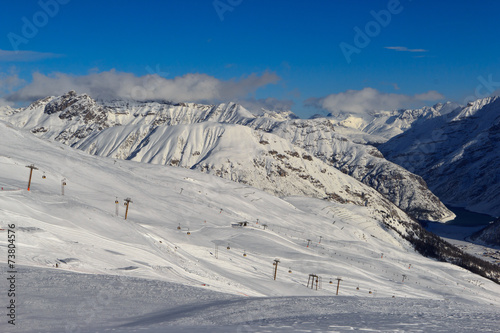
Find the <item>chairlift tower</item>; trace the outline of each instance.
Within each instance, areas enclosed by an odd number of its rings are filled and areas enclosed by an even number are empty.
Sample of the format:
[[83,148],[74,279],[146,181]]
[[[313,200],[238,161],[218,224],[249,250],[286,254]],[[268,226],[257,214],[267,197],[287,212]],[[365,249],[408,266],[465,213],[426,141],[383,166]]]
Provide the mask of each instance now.
[[273,265],[274,267],[274,280],[276,280],[277,275],[277,271],[278,265],[280,261],[279,259],[274,259]]
[[126,210],[124,219],[126,220],[128,215],[129,204],[134,202],[130,199],[132,198],[126,197],[128,198],[124,199],[124,205],[126,206]]
[[35,164],[30,164],[32,165],[25,166],[30,169],[30,172],[28,185],[27,190],[30,191],[31,182],[33,170],[38,170],[38,168],[33,165]]
[[318,290],[318,286],[322,278],[315,274],[309,274],[308,282],[307,286],[309,289],[309,285],[311,285],[311,289],[314,289],[314,286],[316,290]]
[[341,282],[342,280],[342,278],[340,277],[338,277],[337,280],[338,281],[337,286],[336,295],[340,294],[339,293],[340,280]]

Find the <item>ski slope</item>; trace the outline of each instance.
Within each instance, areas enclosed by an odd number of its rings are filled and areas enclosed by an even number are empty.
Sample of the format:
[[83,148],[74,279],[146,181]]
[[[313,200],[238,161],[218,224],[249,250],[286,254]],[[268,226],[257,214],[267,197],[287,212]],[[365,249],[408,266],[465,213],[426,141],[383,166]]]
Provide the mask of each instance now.
[[[500,286],[453,265],[425,258],[414,252],[409,244],[383,225],[382,218],[374,208],[301,197],[278,198],[257,189],[191,170],[90,156],[59,143],[40,139],[0,121],[0,229],[15,223],[17,253],[15,262],[19,266],[18,325],[14,330],[3,320],[0,324],[1,332],[135,331],[148,332],[194,332],[203,329],[214,332],[257,331],[336,331],[359,329],[406,331],[422,325],[429,328],[447,325],[454,331],[480,327],[494,331],[500,307]],[[6,255],[7,237],[4,229],[0,234],[0,264],[3,275],[7,274]],[[26,190],[29,171],[25,166],[33,163],[40,169],[34,171],[30,192]],[[307,287],[309,273],[321,276],[317,289]],[[123,220],[125,197],[132,198],[127,220]],[[279,259],[277,281],[273,281],[274,259]],[[342,278],[339,295],[335,297],[338,277]],[[248,221],[247,227],[233,227],[234,223]],[[470,314],[476,314],[477,321],[470,323]],[[115,215],[117,197],[119,201],[119,216]],[[61,194],[61,182],[64,178],[67,184]]]

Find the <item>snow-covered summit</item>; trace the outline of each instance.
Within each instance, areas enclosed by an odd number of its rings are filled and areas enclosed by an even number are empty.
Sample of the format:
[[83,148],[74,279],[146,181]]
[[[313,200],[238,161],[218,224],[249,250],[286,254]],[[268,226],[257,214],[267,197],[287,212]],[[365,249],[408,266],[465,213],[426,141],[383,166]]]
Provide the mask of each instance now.
[[[470,102],[464,107],[457,109],[454,113],[449,115],[450,121],[459,121],[468,118],[475,117],[477,113],[481,111],[483,114],[476,116],[478,117],[482,117],[482,120],[486,121],[485,117],[494,119],[499,114],[495,114],[494,103],[500,99],[497,95],[492,97],[489,97],[480,99]],[[484,114],[486,110],[490,110],[492,112],[488,115]]]

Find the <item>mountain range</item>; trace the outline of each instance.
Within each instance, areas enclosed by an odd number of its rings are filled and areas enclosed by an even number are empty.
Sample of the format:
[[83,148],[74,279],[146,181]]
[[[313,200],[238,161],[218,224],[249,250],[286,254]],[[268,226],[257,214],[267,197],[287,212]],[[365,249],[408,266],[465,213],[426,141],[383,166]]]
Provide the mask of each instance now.
[[354,202],[359,205],[369,205],[374,199],[379,203],[388,200],[416,219],[445,222],[455,217],[428,188],[426,182],[421,177],[386,159],[375,146],[359,142],[359,138],[380,137],[392,128],[397,132],[419,119],[438,116],[438,107],[412,112],[401,112],[399,116],[376,117],[379,129],[375,131],[374,119],[366,133],[326,117],[317,117],[313,119],[297,119],[293,113],[264,111],[259,114],[255,114],[234,103],[211,105],[188,103],[171,103],[118,101],[98,102],[85,94],[79,95],[72,90],[65,95],[41,99],[24,108],[1,110],[1,118],[42,138],[55,140],[95,155],[157,164],[178,166],[194,169],[253,186],[281,196],[292,195],[303,195],[342,202]]

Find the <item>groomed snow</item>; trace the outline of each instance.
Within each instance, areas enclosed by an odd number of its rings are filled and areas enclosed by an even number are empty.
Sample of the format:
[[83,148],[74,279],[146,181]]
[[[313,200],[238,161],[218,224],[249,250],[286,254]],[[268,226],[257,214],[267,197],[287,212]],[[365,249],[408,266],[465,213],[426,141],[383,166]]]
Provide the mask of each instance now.
[[23,276],[18,285],[23,295],[19,297],[18,324],[15,329],[6,326],[3,321],[0,325],[1,332],[123,332],[170,333],[204,332],[215,333],[250,332],[343,332],[354,331],[387,332],[498,332],[498,307],[480,305],[451,298],[440,300],[409,298],[387,298],[374,295],[369,297],[359,296],[340,296],[330,297],[312,296],[290,297],[249,297],[224,294],[196,287],[149,279],[142,279],[120,276],[77,274],[72,272],[50,269],[22,267],[20,271]]

